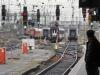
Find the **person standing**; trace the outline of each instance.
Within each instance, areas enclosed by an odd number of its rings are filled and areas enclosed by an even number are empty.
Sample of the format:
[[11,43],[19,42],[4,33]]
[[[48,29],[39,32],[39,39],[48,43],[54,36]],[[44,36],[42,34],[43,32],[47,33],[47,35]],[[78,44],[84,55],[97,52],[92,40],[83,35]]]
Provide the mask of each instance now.
[[85,57],[86,69],[87,75],[99,75],[99,69],[98,68],[100,65],[99,66],[100,62],[99,63],[100,59],[100,44],[98,40],[97,39],[94,34],[96,33],[92,30],[88,30],[87,32],[87,36],[88,42],[86,44],[86,52]]

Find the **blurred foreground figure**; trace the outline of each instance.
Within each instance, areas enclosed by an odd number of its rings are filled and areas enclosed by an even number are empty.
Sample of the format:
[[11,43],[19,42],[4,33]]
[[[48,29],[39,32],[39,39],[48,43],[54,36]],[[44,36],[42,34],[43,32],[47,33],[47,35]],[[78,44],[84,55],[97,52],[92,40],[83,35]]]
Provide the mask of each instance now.
[[86,44],[86,53],[85,57],[86,67],[87,75],[99,75],[99,71],[98,67],[100,66],[100,44],[98,40],[97,39],[94,34],[96,33],[92,30],[88,30],[87,32],[87,36],[88,42]]

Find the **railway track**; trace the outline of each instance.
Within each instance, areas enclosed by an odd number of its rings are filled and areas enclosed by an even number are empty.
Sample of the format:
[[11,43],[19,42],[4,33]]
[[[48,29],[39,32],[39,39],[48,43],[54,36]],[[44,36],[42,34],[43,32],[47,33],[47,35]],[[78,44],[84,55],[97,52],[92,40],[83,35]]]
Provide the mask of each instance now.
[[78,50],[77,46],[78,48],[77,44],[78,46],[77,42],[73,41],[75,42],[70,42],[65,49],[58,61],[57,61],[46,68],[40,72],[35,75],[68,75],[68,74],[71,69],[75,64],[77,61],[77,48]]

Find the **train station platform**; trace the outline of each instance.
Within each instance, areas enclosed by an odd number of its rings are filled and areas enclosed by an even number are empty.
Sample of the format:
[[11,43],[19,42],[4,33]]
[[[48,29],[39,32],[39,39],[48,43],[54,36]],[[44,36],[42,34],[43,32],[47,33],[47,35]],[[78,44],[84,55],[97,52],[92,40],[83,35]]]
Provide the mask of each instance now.
[[[83,49],[84,55],[83,56],[78,62],[72,69],[70,73],[67,75],[87,75],[85,67],[85,63],[84,58],[86,49],[84,44]],[[98,74],[100,75],[100,73]]]
[[54,51],[52,50],[47,50],[39,49],[35,49],[30,52],[32,53],[26,54],[22,54],[20,51],[22,50],[15,50],[11,52],[12,51],[7,51],[7,56],[6,60],[7,58],[6,64],[0,64],[0,75],[21,75],[25,72],[31,69],[38,67],[42,61],[45,61],[52,57],[54,55]]

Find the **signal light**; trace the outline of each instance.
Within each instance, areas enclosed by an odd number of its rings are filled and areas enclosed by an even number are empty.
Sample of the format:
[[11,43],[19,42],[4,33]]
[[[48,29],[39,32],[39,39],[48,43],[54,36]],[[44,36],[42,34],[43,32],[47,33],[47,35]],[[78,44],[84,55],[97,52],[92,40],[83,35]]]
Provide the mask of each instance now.
[[57,5],[56,8],[56,16],[60,16],[60,12],[59,5]]
[[56,20],[59,20],[59,16],[56,16]]
[[82,8],[82,12],[84,20],[85,22],[86,14],[86,8]]
[[27,7],[23,7],[23,14],[22,12],[23,20],[23,25],[27,25],[28,16]]
[[40,22],[40,11],[41,10],[37,9],[37,22]]
[[5,5],[2,5],[2,15],[1,13],[2,17],[2,20],[5,20],[6,14],[6,12]]
[[56,20],[59,20],[60,12],[59,5],[56,5]]

